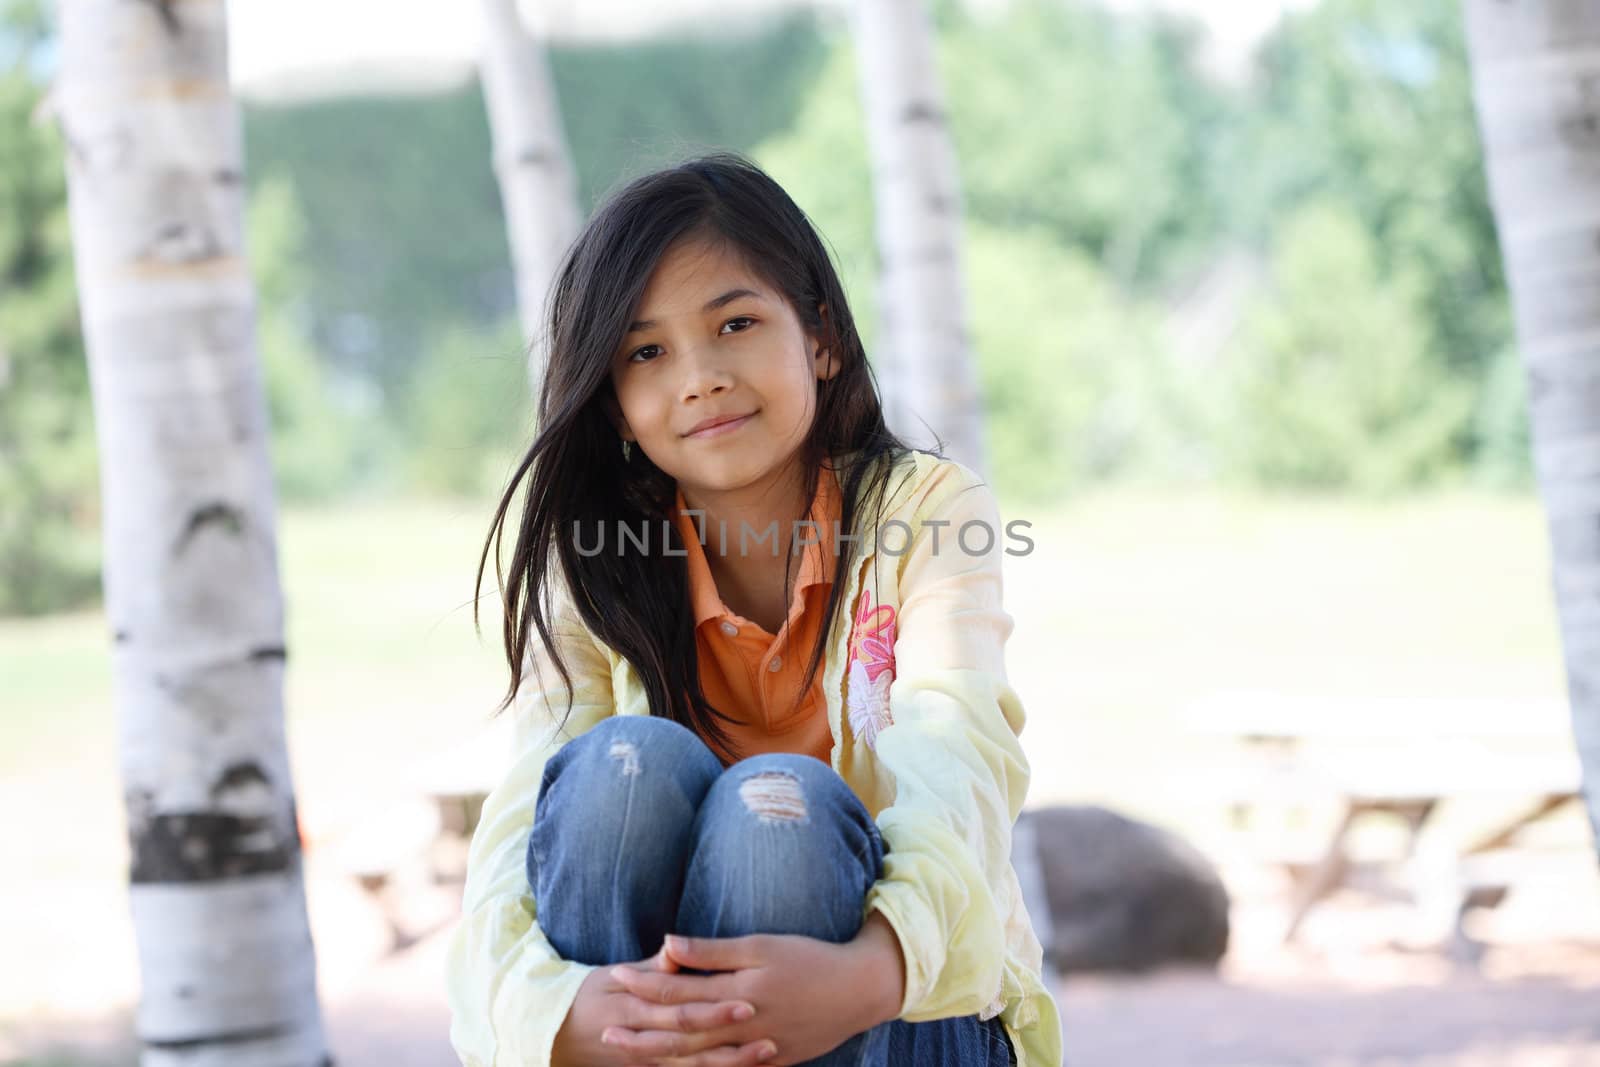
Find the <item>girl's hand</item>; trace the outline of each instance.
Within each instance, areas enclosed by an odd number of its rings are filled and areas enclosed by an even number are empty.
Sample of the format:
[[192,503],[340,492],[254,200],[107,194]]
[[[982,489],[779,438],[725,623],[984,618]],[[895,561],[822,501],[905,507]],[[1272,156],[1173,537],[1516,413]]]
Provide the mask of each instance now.
[[[759,1038],[745,1039],[741,1049],[729,1034],[729,1027],[750,1016],[741,1013],[752,1006],[739,1000],[667,1004],[645,1002],[631,993],[610,974],[610,969],[602,966],[588,974],[555,1039],[551,1054],[554,1067],[621,1067],[633,1061],[618,1046],[602,1043],[606,1031],[632,1027],[657,1037],[678,1041],[684,1051],[712,1049],[719,1058],[702,1061],[720,1067],[756,1067],[766,1061]],[[663,950],[656,955],[625,966],[632,973],[676,973],[679,965]]]
[[[668,937],[664,950],[677,965],[720,972],[702,976],[622,965],[611,969],[623,986],[642,1001],[661,1006],[736,1001],[752,1003],[756,1012],[750,1020],[727,1028],[728,1040],[746,1046],[765,1038],[775,1043],[776,1055],[764,1062],[782,1067],[819,1057],[853,1036],[897,1015],[904,982],[897,942],[886,952],[879,925],[870,926],[852,943],[840,944],[802,936],[761,934],[724,939]],[[659,1067],[716,1067],[745,1061],[719,1059],[727,1050],[699,1051],[673,1041],[682,1035],[652,1033],[634,1026],[619,1030],[617,1047],[627,1053],[626,1064]]]

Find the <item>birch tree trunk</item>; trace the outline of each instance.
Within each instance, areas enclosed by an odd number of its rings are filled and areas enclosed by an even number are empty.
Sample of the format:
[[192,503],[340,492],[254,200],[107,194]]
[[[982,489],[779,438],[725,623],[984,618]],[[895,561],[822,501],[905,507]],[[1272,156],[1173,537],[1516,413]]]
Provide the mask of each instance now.
[[1600,842],[1600,6],[1592,0],[1465,0],[1476,108],[1499,237],[1513,302],[1517,335],[1526,375],[1534,463],[1547,518],[1553,565],[1553,585],[1562,639],[1574,732],[1583,769],[1589,822]]
[[496,174],[505,211],[523,335],[530,342],[529,379],[535,396],[541,384],[547,349],[543,314],[545,298],[555,278],[562,254],[576,237],[581,223],[571,163],[553,82],[543,46],[526,29],[518,15],[515,0],[482,0],[484,35],[481,75],[489,116]]
[[934,30],[922,0],[859,0],[850,6],[871,161],[880,267],[878,358],[891,428],[917,444],[932,443],[924,422],[948,443],[948,455],[987,475],[982,405],[967,322],[961,248],[962,211],[956,157],[950,135],[936,63]]
[[61,0],[57,112],[67,151],[69,208],[102,474],[106,607],[110,629],[130,859],[130,901],[143,988],[136,1021],[144,1065],[314,1065],[329,1062],[321,1022],[283,714],[282,686],[286,660],[265,399],[255,343],[255,299],[243,238],[244,183],[239,115],[227,82],[226,11],[222,0]]

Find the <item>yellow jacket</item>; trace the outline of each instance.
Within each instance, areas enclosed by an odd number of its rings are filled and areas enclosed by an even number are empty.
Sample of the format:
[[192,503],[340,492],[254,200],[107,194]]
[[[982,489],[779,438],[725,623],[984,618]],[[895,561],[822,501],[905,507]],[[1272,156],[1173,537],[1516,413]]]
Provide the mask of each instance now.
[[[1001,1016],[1023,1067],[1060,1067],[1061,1035],[1058,1008],[1041,981],[1042,957],[1010,859],[1011,836],[1032,772],[1018,739],[1026,714],[1007,680],[1002,649],[1014,623],[1002,606],[1001,561],[1009,542],[991,489],[970,469],[952,460],[912,451],[890,473],[877,538],[865,532],[844,594],[846,608],[829,634],[823,676],[836,770],[863,801],[889,847],[883,876],[867,893],[862,917],[878,909],[896,931],[906,960],[905,995],[899,1018],[914,1022],[961,1015]],[[539,928],[523,863],[544,765],[561,745],[611,714],[649,715],[648,697],[632,665],[590,633],[567,601],[559,600],[552,628],[573,679],[572,710],[565,732],[555,732],[567,704],[566,689],[534,633],[529,649],[548,688],[538,690],[530,671],[511,708],[514,749],[507,773],[487,798],[470,846],[462,916],[448,947],[445,984],[452,1013],[450,1039],[465,1067],[548,1067],[555,1036],[591,966],[560,959]]]

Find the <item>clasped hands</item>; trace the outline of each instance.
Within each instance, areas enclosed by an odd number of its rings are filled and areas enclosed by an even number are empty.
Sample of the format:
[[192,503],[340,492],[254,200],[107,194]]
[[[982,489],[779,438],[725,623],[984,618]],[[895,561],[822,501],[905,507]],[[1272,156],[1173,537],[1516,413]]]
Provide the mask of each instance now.
[[[898,1016],[904,993],[904,962],[897,937],[881,913],[872,912],[853,941],[841,944],[804,936],[764,934],[718,939],[669,936],[658,954],[635,963],[596,968],[585,981],[556,1041],[555,1063],[575,1067],[783,1067],[818,1057],[856,1034]],[[716,972],[708,975],[682,974],[683,967]]]

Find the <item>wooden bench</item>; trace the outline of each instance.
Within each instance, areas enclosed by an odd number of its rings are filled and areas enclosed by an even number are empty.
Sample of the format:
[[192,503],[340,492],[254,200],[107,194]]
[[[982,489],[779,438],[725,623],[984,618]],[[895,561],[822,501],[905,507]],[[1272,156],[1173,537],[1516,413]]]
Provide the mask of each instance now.
[[476,828],[487,796],[503,777],[512,755],[511,719],[508,713],[491,721],[468,739],[426,761],[413,776],[419,790],[435,808],[438,814],[441,835],[459,842],[469,841]]
[[[1215,695],[1187,709],[1185,723],[1194,734],[1227,740],[1243,754],[1237,784],[1225,794],[1240,826],[1256,811],[1328,803],[1337,810],[1330,834],[1310,854],[1294,856],[1287,863],[1295,883],[1283,940],[1294,941],[1309,914],[1335,889],[1388,867],[1397,867],[1417,912],[1416,932],[1421,940],[1449,937],[1459,952],[1471,954],[1462,923],[1471,907],[1498,905],[1511,887],[1504,875],[1516,865],[1502,862],[1492,876],[1471,858],[1509,848],[1522,829],[1549,816],[1581,796],[1581,777],[1564,705],[1471,701],[1382,700],[1356,703],[1283,694],[1239,692]],[[1507,813],[1475,840],[1459,841],[1430,831],[1436,812],[1445,802],[1466,799],[1489,802]],[[1398,820],[1404,829],[1403,856],[1394,864],[1357,863],[1347,851],[1351,836],[1359,824],[1375,818]]]
[[397,796],[347,812],[338,824],[316,840],[315,849],[358,885],[372,900],[390,930],[390,952],[405,948],[418,937],[400,917],[409,902],[432,881],[431,850],[441,828],[435,808],[423,798]]
[[[1357,824],[1376,815],[1398,818],[1405,827],[1405,851],[1400,867],[1419,909],[1423,937],[1457,931],[1467,909],[1476,904],[1498,904],[1510,884],[1470,879],[1462,863],[1465,857],[1510,845],[1519,831],[1580,797],[1580,774],[1576,759],[1554,756],[1536,763],[1526,760],[1512,762],[1483,755],[1470,765],[1463,761],[1431,766],[1412,764],[1377,768],[1353,766],[1324,772],[1335,785],[1342,810],[1318,862],[1308,870],[1296,889],[1283,939],[1292,942],[1309,913],[1334,889],[1344,882],[1349,868],[1348,839]],[[1429,820],[1444,801],[1492,796],[1504,801],[1509,813],[1477,841],[1428,840]]]

